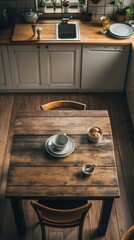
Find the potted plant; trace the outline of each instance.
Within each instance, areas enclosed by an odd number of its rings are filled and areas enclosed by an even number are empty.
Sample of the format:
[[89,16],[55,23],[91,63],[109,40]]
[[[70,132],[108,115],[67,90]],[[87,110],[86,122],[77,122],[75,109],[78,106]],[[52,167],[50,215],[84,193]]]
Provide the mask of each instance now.
[[86,9],[85,0],[79,0],[79,9],[80,13],[86,12],[85,11]]
[[116,14],[116,18],[117,22],[123,22],[127,19],[126,18],[127,13],[130,17],[131,16],[133,12],[134,6],[133,1],[129,6],[125,6],[124,8],[124,2],[123,0],[119,0],[115,1],[116,0],[112,0],[109,2],[112,6],[113,4],[117,9]]
[[54,13],[56,10],[56,0],[51,0],[51,4],[52,2]]
[[45,0],[40,0],[39,4],[38,5],[38,10],[43,13],[45,13],[46,5],[46,4]]
[[62,8],[63,6],[64,12],[65,13],[69,12],[68,11],[69,5],[69,0],[62,0],[61,3]]

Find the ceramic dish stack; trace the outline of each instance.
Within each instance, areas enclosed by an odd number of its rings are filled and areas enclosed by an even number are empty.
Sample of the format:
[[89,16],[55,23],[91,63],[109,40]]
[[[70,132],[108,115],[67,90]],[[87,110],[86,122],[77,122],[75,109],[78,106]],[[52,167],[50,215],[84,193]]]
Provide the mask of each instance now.
[[73,152],[75,148],[75,144],[73,140],[69,137],[68,138],[68,142],[64,149],[62,150],[57,150],[54,145],[54,141],[53,141],[56,135],[54,135],[49,138],[47,140],[45,144],[46,151],[52,156],[57,157],[64,157],[69,155]]
[[110,35],[116,38],[122,39],[127,38],[129,38],[133,33],[133,31],[131,27],[125,24],[121,23],[114,23],[116,24],[112,24],[109,28],[109,31]]
[[134,32],[134,20],[131,20],[128,22],[130,26],[133,30]]

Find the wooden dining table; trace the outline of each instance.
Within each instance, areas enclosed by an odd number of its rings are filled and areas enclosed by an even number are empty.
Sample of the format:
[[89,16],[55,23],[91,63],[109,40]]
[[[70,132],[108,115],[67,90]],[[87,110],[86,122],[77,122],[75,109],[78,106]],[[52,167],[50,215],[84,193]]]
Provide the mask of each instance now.
[[[114,150],[113,140],[110,119],[107,110],[88,110],[84,111],[76,110],[53,110],[51,111],[21,111],[17,112],[14,127],[8,175],[5,196],[10,198],[17,226],[18,232],[22,235],[26,233],[26,227],[22,204],[22,199],[51,199],[56,200],[60,199],[95,200],[102,200],[102,204],[97,228],[99,235],[105,235],[107,228],[114,200],[120,196],[119,185]],[[52,155],[46,151],[45,142],[52,136],[63,131],[73,140],[75,147],[73,152],[67,156],[61,157]],[[87,133],[87,129],[92,126],[97,126],[101,128],[103,132],[102,140],[98,143],[93,143],[88,140]],[[85,176],[82,171],[82,166],[85,164],[93,164],[97,164],[93,173],[89,176]]]

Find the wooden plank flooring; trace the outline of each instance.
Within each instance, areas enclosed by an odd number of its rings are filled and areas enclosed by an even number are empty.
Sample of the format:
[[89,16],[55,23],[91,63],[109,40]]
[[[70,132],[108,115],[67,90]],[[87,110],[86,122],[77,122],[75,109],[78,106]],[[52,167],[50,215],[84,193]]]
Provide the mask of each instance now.
[[[9,129],[11,116],[14,99],[14,95],[12,94],[7,95],[5,94],[0,94],[0,183],[1,183],[3,169],[3,165],[7,166],[6,165],[4,161],[5,155],[5,154],[7,146],[7,142]],[[2,225],[3,215],[3,210],[5,203],[4,197],[3,186],[5,185],[4,181],[2,185],[0,184],[0,219],[0,226]]]
[[[91,93],[90,94],[84,93],[57,93],[29,93],[25,94],[0,94],[0,140],[4,138],[4,143],[2,147],[2,154],[0,157],[2,163],[4,158],[4,167],[1,163],[1,171],[7,171],[8,169],[11,139],[14,117],[17,110],[39,110],[41,104],[51,101],[62,99],[68,99],[82,102],[87,104],[87,109],[99,109],[108,110],[111,120],[114,142],[115,151],[120,187],[121,197],[115,200],[107,232],[104,237],[98,237],[96,234],[96,229],[101,203],[101,201],[93,201],[93,206],[88,214],[84,225],[83,240],[93,239],[94,240],[119,240],[125,230],[134,223],[134,180],[133,182],[134,176],[134,133],[126,101],[126,98],[124,94],[115,93],[111,94]],[[23,237],[18,236],[9,200],[5,200],[5,208],[0,209],[0,216],[4,211],[4,217],[0,219],[3,221],[0,238],[2,240],[41,240],[40,228],[39,227],[36,216],[31,207],[29,201],[25,200],[23,203],[25,212],[27,228],[27,234]],[[47,240],[77,240],[77,229],[47,229]],[[3,190],[4,190],[6,179],[6,175],[4,179]],[[7,129],[10,122],[10,130]],[[5,122],[4,127],[2,124],[3,120]],[[6,149],[6,153],[3,153],[4,149]],[[12,115],[10,114],[12,109]],[[10,121],[10,116],[11,118],[11,124]]]

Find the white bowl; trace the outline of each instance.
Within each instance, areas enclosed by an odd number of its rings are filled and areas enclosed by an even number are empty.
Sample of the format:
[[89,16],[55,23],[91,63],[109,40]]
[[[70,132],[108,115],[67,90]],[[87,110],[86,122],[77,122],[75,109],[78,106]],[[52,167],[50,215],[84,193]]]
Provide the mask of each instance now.
[[130,20],[128,23],[131,25],[134,24],[134,20]]
[[93,127],[89,127],[87,131],[87,134],[89,141],[96,143],[100,142],[102,138],[103,134],[102,129],[100,127],[96,126],[91,126]]
[[68,142],[68,136],[64,133],[61,133],[54,135],[52,141],[55,148],[60,151],[62,150],[67,146]]
[[131,20],[128,22],[129,24],[132,28],[134,31],[134,20]]

